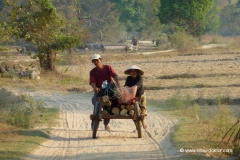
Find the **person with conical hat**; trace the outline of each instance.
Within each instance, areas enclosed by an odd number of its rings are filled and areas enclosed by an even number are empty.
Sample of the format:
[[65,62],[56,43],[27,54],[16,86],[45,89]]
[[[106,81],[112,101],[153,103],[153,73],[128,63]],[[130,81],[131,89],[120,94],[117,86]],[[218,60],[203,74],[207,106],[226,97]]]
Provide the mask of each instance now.
[[[127,75],[129,75],[126,79],[124,87],[125,86],[131,87],[133,86],[137,86],[136,98],[137,98],[139,102],[139,106],[141,110],[141,114],[145,115],[143,121],[142,119],[142,124],[144,129],[147,129],[146,116],[147,116],[146,101],[146,94],[144,92],[143,80],[142,76],[144,73],[144,71],[137,66],[136,65],[132,65],[127,69],[123,72]],[[136,132],[136,130],[133,131]]]

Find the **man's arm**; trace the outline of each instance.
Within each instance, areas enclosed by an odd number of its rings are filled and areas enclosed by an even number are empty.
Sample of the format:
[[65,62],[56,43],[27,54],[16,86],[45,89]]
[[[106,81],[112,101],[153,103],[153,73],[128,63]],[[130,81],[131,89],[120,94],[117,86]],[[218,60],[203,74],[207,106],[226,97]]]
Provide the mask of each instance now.
[[120,86],[120,82],[119,81],[118,76],[114,76],[116,77],[113,77],[114,81],[116,82],[118,86]]
[[98,93],[100,89],[96,87],[96,84],[95,83],[91,83],[91,85],[95,93]]

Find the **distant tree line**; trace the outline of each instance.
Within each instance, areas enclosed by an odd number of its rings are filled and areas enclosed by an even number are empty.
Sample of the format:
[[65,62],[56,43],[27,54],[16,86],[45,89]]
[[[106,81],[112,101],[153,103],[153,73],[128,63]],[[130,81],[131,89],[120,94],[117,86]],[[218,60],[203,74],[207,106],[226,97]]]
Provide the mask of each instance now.
[[41,67],[47,70],[55,70],[55,65],[56,54],[58,50],[68,49],[84,42],[90,41],[97,42],[101,41],[106,42],[120,42],[126,40],[126,38],[136,35],[141,39],[150,39],[157,35],[163,35],[163,31],[167,34],[171,34],[180,29],[195,37],[199,37],[203,34],[218,34],[227,36],[240,34],[240,8],[240,0],[233,0],[229,1],[223,0],[183,0],[181,1],[171,0],[82,0],[2,0],[0,2],[0,43],[16,39],[22,39],[33,44],[38,47],[38,56],[40,60]]

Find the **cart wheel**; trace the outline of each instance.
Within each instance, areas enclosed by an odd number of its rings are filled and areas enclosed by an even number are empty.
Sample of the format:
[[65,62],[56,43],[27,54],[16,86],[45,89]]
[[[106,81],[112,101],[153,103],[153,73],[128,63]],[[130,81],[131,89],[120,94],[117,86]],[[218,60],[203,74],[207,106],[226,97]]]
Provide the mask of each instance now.
[[92,127],[91,125],[93,133],[92,134],[92,138],[96,138],[97,131],[99,127],[99,119],[94,117],[99,116],[100,107],[100,103],[98,102],[96,102],[94,108],[93,114],[94,118],[92,121],[92,125],[91,123]]
[[135,122],[136,126],[136,127],[138,134],[138,138],[142,138],[141,122],[142,121],[138,118],[140,117],[140,112],[139,103],[137,102],[135,102],[134,107],[134,113],[137,118],[136,123]]

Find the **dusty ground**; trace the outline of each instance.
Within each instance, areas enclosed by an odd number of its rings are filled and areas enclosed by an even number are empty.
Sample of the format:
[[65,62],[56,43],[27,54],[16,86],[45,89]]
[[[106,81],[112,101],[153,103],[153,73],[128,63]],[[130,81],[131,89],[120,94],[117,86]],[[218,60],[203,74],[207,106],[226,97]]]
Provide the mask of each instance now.
[[[100,127],[97,134],[98,138],[96,139],[92,139],[92,132],[90,129],[90,121],[89,116],[92,112],[92,107],[89,94],[70,93],[39,92],[24,91],[24,94],[30,94],[34,99],[43,101],[50,107],[59,107],[63,111],[59,120],[59,125],[53,128],[52,129],[52,137],[47,141],[42,144],[25,158],[26,160],[45,159],[85,159],[83,160],[92,159],[170,159],[181,159],[181,155],[179,151],[171,145],[169,138],[172,126],[177,122],[174,120],[168,119],[151,110],[150,106],[148,113],[149,117],[147,121],[149,128],[145,131],[143,131],[143,138],[137,138],[137,133],[133,133],[134,127],[132,120],[110,120],[111,131],[105,131],[101,122]],[[12,90],[16,93],[21,93],[20,91]]]
[[[92,107],[89,94],[72,93],[38,92],[25,91],[23,92],[15,90],[14,93],[22,93],[31,95],[34,99],[44,101],[48,107],[57,107],[61,109],[62,113],[59,120],[59,125],[52,128],[52,134],[50,139],[42,144],[23,159],[28,160],[41,160],[45,159],[70,160],[68,159],[76,160],[80,159],[89,160],[103,159],[110,160],[114,159],[118,160],[127,159],[131,160],[148,159],[182,160],[189,159],[193,159],[188,155],[180,152],[179,149],[175,148],[170,140],[171,127],[178,122],[172,119],[169,119],[151,109],[151,106],[148,106],[148,117],[147,121],[149,128],[145,131],[144,129],[142,138],[137,138],[137,134],[132,132],[134,128],[133,122],[130,120],[110,120],[111,131],[105,131],[101,122],[100,127],[97,133],[98,139],[92,139],[92,132],[90,129],[90,121],[89,116],[92,112]],[[202,157],[201,159],[206,159]]]
[[[48,107],[59,107],[62,112],[58,125],[52,129],[52,137],[47,141],[42,144],[35,150],[25,157],[26,160],[45,159],[81,159],[85,160],[96,159],[116,160],[121,159],[154,159],[177,160],[193,159],[189,155],[182,153],[176,148],[172,144],[169,137],[173,126],[177,123],[177,119],[170,119],[161,114],[154,111],[150,105],[148,105],[148,117],[147,121],[149,128],[143,132],[143,138],[137,138],[137,134],[132,132],[135,126],[131,120],[110,120],[111,131],[105,131],[102,122],[97,135],[98,139],[92,139],[92,132],[90,129],[90,121],[89,116],[92,112],[93,108],[90,102],[91,93],[62,93],[37,91],[23,91],[28,94],[37,100],[41,100],[46,103]],[[240,57],[238,53],[226,54],[213,53],[209,55],[202,54],[191,56],[180,56],[155,58],[140,60],[131,60],[123,62],[108,62],[119,74],[120,78],[125,79],[123,71],[132,64],[136,64],[145,71],[145,81],[146,91],[148,99],[163,101],[175,94],[188,94],[196,98],[200,96],[207,98],[212,95],[227,95],[232,98],[240,98],[239,85],[240,76],[239,72],[240,62]],[[71,66],[70,70],[85,73],[93,67],[91,63],[88,65]],[[187,74],[192,75],[196,73],[197,77],[181,78],[164,78],[160,76],[172,76],[178,74]],[[235,111],[240,112],[239,106],[235,105],[232,107]],[[152,89],[153,83],[160,86]],[[17,93],[22,93],[18,90],[13,91]],[[125,83],[122,79],[120,83]],[[197,159],[206,159],[200,157]]]

